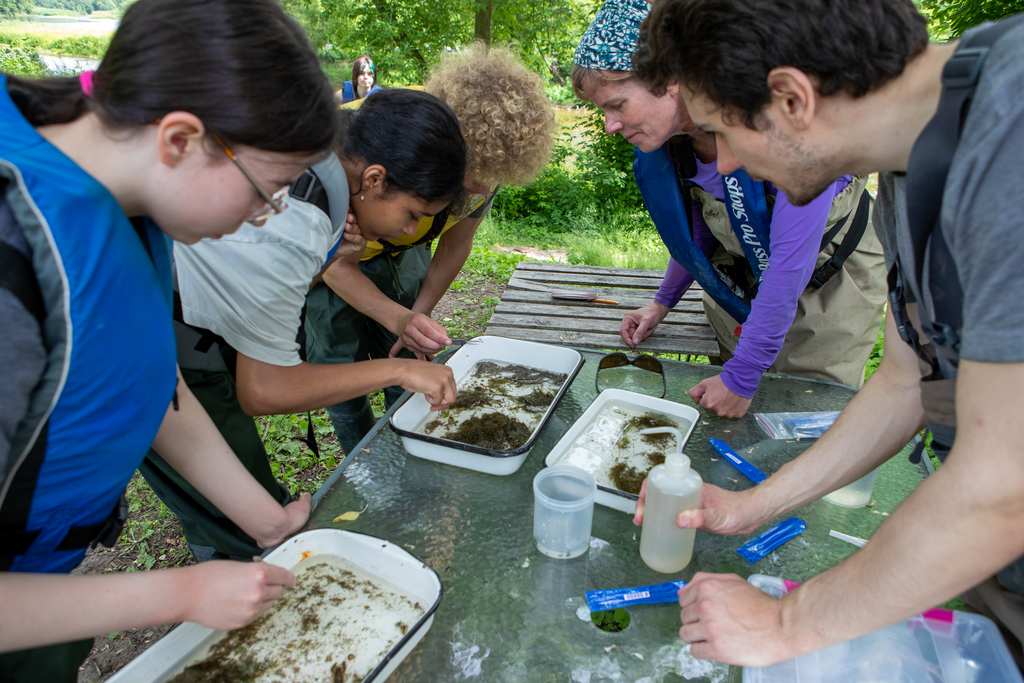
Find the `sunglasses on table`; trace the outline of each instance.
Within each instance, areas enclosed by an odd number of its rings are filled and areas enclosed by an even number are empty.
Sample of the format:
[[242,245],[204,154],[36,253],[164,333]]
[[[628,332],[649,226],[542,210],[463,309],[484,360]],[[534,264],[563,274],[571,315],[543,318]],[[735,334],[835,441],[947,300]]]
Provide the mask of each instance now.
[[256,226],[271,216],[282,213],[288,207],[287,198],[290,187],[286,185],[271,196],[263,189],[255,178],[246,168],[227,145],[215,134],[210,133],[213,139],[243,174],[256,190],[260,197],[264,200],[265,204],[248,216],[245,221]]
[[[631,366],[638,369],[659,375],[661,380],[661,386],[660,393],[655,396],[663,399],[666,389],[666,384],[663,366],[659,360],[647,354],[640,354],[633,358],[621,352],[615,352],[602,357],[599,362],[597,374],[595,381],[598,393],[607,388],[613,388],[609,385],[601,386],[601,372],[609,370]],[[639,387],[622,386],[622,388],[643,393],[647,392],[639,391]]]

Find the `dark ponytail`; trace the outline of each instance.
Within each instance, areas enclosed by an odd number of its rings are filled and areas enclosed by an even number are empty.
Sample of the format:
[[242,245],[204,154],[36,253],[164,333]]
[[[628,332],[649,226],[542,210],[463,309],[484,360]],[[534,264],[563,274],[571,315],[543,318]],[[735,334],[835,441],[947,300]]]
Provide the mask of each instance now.
[[92,97],[84,96],[78,77],[31,80],[8,76],[8,90],[14,102],[33,126],[67,123],[93,110],[111,130],[127,130],[150,123],[173,111],[186,111],[200,118],[208,130],[230,143],[247,145],[270,152],[315,153],[330,147],[337,130],[331,88],[302,29],[274,0],[139,0],[127,10],[94,77]]
[[421,91],[405,89],[381,90],[365,99],[358,110],[339,110],[341,132],[336,146],[340,156],[345,159],[363,161],[369,165],[379,164],[387,170],[385,190],[403,192],[431,202],[461,199],[467,160],[467,148],[457,120],[451,109],[437,97]]

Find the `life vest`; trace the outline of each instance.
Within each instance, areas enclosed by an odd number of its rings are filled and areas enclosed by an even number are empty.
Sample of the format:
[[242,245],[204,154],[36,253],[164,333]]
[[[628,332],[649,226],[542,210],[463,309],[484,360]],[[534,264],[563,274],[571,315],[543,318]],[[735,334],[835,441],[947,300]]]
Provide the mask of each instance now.
[[176,383],[174,338],[171,323],[169,248],[164,235],[150,220],[134,228],[111,193],[44,139],[26,121],[8,95],[6,78],[0,75],[0,184],[6,183],[6,199],[32,252],[31,261],[44,311],[41,328],[47,356],[46,368],[12,439],[9,464],[0,489],[0,569],[23,572],[68,572],[83,560],[86,546],[106,531],[129,480],[147,453],[174,395]]
[[[667,144],[652,152],[645,153],[636,148],[633,167],[635,179],[649,213],[672,258],[685,267],[711,298],[739,323],[745,322],[750,313],[750,296],[745,284],[715,268],[694,241],[687,205],[680,190],[674,165]],[[747,255],[747,264],[758,264],[753,280],[758,281],[770,255],[770,217],[763,185],[755,182],[741,169],[734,174],[724,177],[730,221]]]

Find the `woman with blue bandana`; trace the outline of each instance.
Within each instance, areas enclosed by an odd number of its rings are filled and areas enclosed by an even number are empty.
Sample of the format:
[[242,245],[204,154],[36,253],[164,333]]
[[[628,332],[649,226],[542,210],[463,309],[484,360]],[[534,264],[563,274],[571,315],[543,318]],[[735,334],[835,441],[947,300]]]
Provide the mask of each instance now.
[[885,299],[884,262],[869,219],[870,197],[865,191],[866,178],[845,176],[804,206],[797,206],[769,183],[755,182],[741,170],[726,177],[717,172],[715,138],[695,128],[678,93],[678,84],[670,84],[665,95],[656,97],[632,75],[632,54],[649,5],[642,0],[610,0],[600,10],[576,50],[572,82],[579,98],[594,102],[605,113],[607,134],[619,133],[635,146],[634,174],[647,208],[672,257],[665,278],[652,304],[626,314],[619,333],[631,349],[651,335],[695,280],[705,289],[704,309],[719,343],[723,372],[698,384],[689,394],[697,403],[721,416],[740,417],[746,413],[763,373],[769,371],[861,387],[865,366],[880,327]]

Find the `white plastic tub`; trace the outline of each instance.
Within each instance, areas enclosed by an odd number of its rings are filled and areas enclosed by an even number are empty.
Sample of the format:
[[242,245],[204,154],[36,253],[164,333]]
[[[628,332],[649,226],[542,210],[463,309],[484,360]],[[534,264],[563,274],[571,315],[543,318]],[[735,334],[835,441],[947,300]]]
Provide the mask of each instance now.
[[496,475],[508,475],[516,472],[525,460],[538,436],[584,363],[583,355],[570,348],[493,336],[480,336],[465,344],[445,362],[453,371],[457,385],[461,384],[477,363],[484,361],[516,364],[551,372],[565,374],[566,378],[556,393],[555,398],[526,442],[518,448],[507,451],[498,451],[417,433],[416,429],[431,413],[429,404],[422,394],[413,395],[390,417],[390,425],[400,436],[407,453],[420,458]]
[[[353,565],[371,578],[380,579],[397,587],[410,598],[425,607],[426,611],[363,681],[379,683],[387,679],[430,629],[434,613],[441,602],[442,584],[437,574],[420,560],[400,547],[372,536],[336,529],[321,529],[302,533],[285,542],[266,557],[263,561],[291,569],[303,562],[322,555],[337,557]],[[201,659],[210,645],[224,636],[225,632],[204,627],[194,623],[184,623],[173,630],[111,678],[108,683],[162,683],[182,672],[185,667]],[[346,653],[338,651],[339,658]]]
[[[620,389],[607,389],[602,392],[547,455],[544,462],[545,466],[568,465],[579,467],[592,475],[615,460],[616,453],[610,450],[599,453],[588,453],[586,464],[574,455],[574,445],[583,432],[603,413],[613,408],[618,408],[640,412],[651,412],[663,414],[675,420],[684,436],[684,448],[701,414],[692,407],[666,400]],[[634,515],[638,496],[623,491],[599,481],[596,503]]]
[[[931,610],[885,629],[768,667],[759,668],[743,667],[743,683],[859,683],[866,681],[881,683],[1020,683],[1024,680],[995,624],[984,616],[949,610]],[[749,577],[749,583],[780,599],[792,585],[779,578],[756,574]]]

